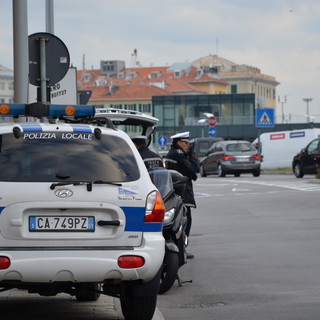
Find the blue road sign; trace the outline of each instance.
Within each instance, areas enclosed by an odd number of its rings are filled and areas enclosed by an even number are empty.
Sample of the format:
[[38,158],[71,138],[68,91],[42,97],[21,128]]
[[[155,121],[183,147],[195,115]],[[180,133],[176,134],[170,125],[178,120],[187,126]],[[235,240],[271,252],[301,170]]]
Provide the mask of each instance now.
[[213,137],[216,136],[216,128],[214,127],[210,127],[208,131],[208,133],[209,137]]
[[256,109],[256,122],[255,126],[258,127],[274,127],[274,109]]
[[158,144],[161,146],[165,146],[166,145],[168,141],[166,137],[164,136],[160,136],[158,139]]

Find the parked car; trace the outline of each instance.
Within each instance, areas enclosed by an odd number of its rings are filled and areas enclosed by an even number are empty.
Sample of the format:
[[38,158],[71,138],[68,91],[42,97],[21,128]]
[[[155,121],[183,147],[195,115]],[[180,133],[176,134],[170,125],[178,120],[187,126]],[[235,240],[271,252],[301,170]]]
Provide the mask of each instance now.
[[[0,105],[0,114],[9,121],[0,125],[0,166],[0,193],[0,292],[15,288],[46,296],[53,296],[62,292],[75,296],[78,301],[96,301],[102,293],[119,298],[125,320],[152,319],[155,310],[165,250],[165,242],[162,232],[165,209],[161,195],[153,183],[138,151],[128,135],[113,125],[125,119],[125,124],[130,125],[129,117],[123,113],[95,114],[94,106],[44,105],[40,103],[36,105],[7,104]],[[147,135],[158,120],[148,117],[143,124],[143,132]],[[43,121],[20,122],[20,116],[39,117]]]
[[301,150],[301,152],[294,156],[292,163],[292,168],[294,173],[297,178],[301,178],[306,174],[316,174],[318,169],[320,168],[320,139],[318,138],[313,140],[306,146],[306,147]]
[[189,147],[192,148],[193,148],[195,154],[198,158],[200,162],[204,157],[205,157],[206,153],[209,149],[215,142],[221,141],[225,140],[221,137],[200,137],[198,138],[194,138],[190,140]]
[[212,145],[200,163],[200,174],[203,178],[210,174],[218,174],[219,177],[223,177],[227,174],[234,174],[234,176],[239,177],[243,173],[252,173],[256,177],[260,176],[261,166],[259,155],[256,148],[248,141],[233,141],[219,141]]

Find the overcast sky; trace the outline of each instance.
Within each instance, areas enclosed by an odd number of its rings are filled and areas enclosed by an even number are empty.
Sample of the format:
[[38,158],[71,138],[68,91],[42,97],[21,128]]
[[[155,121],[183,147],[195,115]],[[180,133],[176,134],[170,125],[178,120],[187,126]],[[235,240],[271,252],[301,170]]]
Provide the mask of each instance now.
[[[287,101],[284,105],[284,114],[305,115],[307,108],[303,98],[314,98],[309,105],[310,114],[320,115],[320,6],[319,0],[165,0],[54,0],[54,34],[61,39],[68,48],[72,64],[82,70],[83,55],[85,55],[85,68],[99,68],[101,60],[126,60],[126,66],[130,68],[133,50],[137,49],[137,59],[144,67],[170,65],[177,62],[191,62],[196,59],[212,54],[216,54],[233,62],[258,67],[262,73],[273,76],[281,83],[277,88],[277,95],[282,102],[287,95]],[[12,0],[0,0],[0,64],[13,69]],[[45,31],[45,0],[28,0],[28,34]],[[278,112],[282,109],[279,103]]]

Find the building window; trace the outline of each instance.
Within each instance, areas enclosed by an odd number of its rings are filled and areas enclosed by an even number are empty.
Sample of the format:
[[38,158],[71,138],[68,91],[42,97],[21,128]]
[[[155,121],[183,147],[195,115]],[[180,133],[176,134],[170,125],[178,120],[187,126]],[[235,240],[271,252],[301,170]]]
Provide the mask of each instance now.
[[151,111],[151,105],[149,104],[142,104],[141,108],[141,112],[148,113],[152,112]]
[[237,94],[237,85],[231,85],[231,94]]
[[128,104],[127,107],[128,110],[135,110],[136,106],[135,104]]

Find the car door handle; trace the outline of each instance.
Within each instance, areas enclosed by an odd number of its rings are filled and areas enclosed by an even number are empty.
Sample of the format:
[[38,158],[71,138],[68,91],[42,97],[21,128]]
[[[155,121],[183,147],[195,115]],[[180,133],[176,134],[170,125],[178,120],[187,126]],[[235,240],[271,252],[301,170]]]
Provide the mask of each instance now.
[[97,222],[98,226],[120,226],[120,222],[119,220],[107,221],[101,220]]

